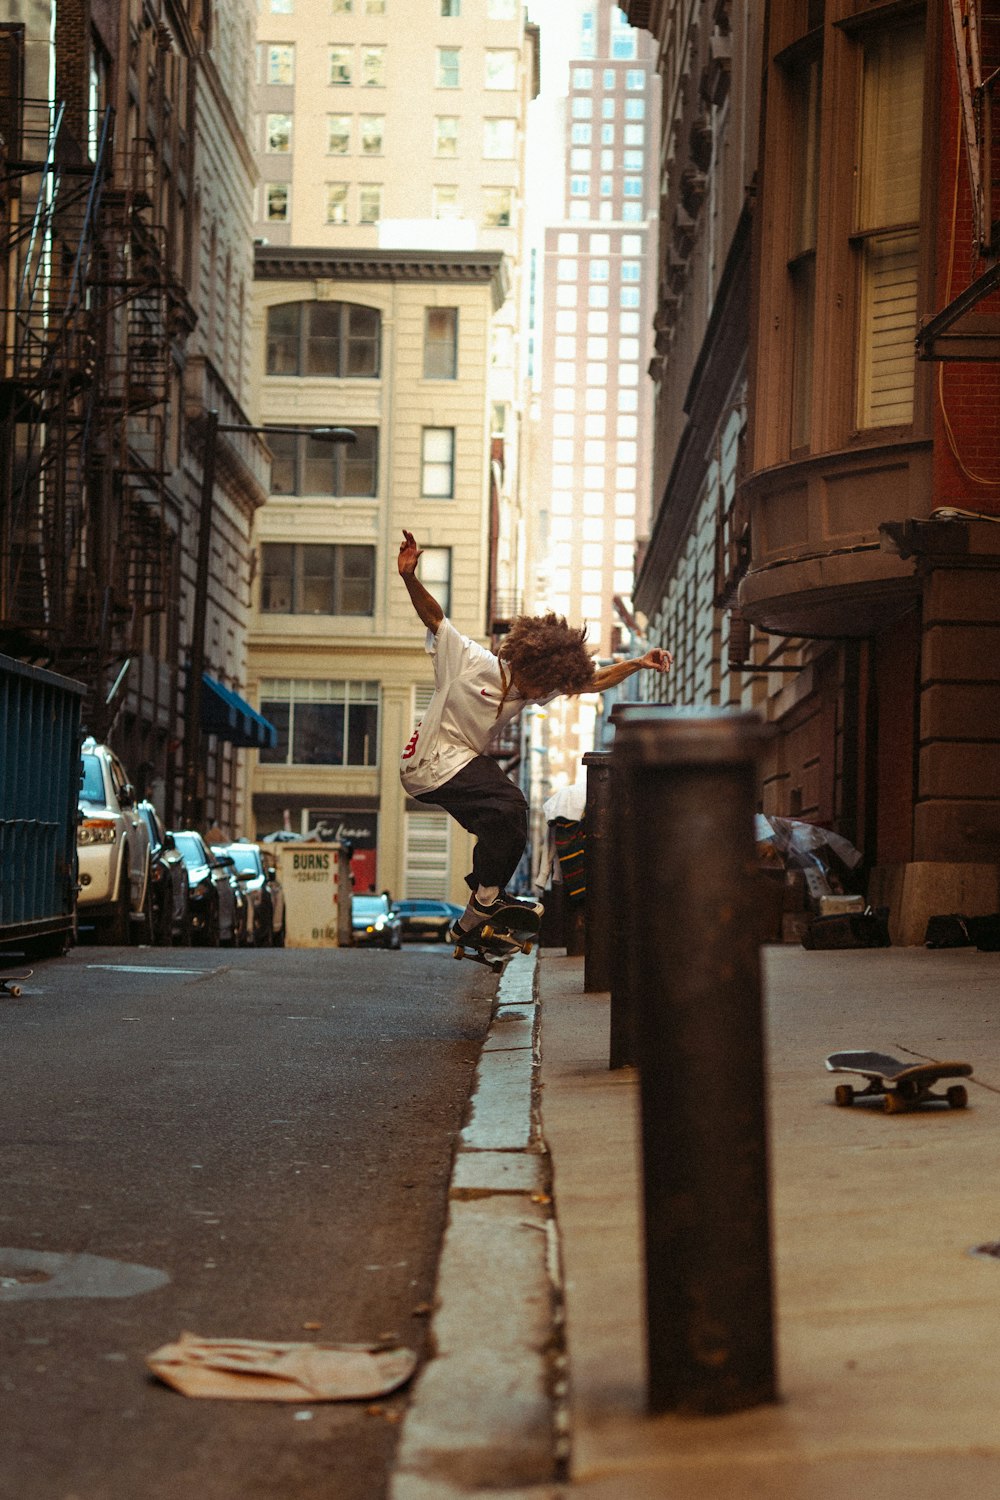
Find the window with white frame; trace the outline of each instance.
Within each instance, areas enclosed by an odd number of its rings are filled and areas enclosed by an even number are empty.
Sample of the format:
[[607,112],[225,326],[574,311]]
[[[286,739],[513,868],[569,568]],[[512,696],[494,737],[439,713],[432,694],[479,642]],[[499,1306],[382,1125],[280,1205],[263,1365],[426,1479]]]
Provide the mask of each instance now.
[[458,195],[458,186],[453,184],[439,184],[432,187],[432,216],[436,219],[449,219],[458,217],[459,212]]
[[436,57],[436,86],[440,88],[460,88],[460,50],[455,48],[444,48],[438,47]]
[[589,68],[576,68],[572,70],[571,85],[572,89],[588,90],[592,88],[593,84],[593,70]]
[[458,139],[459,117],[453,116],[439,116],[435,118],[434,153],[436,157],[456,157],[458,150]]
[[286,183],[267,183],[265,187],[265,204],[266,218],[268,222],[288,222],[290,215],[290,185]]
[[344,114],[327,115],[327,154],[343,155],[349,153],[350,149],[352,121],[352,116]]
[[496,160],[514,160],[516,149],[516,121],[512,116],[502,118],[486,118],[483,122],[483,155],[485,159]]
[[286,154],[291,152],[292,132],[292,116],[286,113],[268,113],[265,119],[265,149],[268,154]]
[[485,227],[500,228],[511,227],[513,194],[511,188],[502,186],[488,186],[483,188],[483,223]]
[[295,50],[293,44],[269,44],[267,50],[267,75],[266,80],[269,85],[285,86],[294,84],[294,62]]
[[385,115],[366,115],[360,115],[359,126],[359,133],[361,154],[379,156],[383,155],[385,123]]
[[451,427],[423,427],[422,432],[421,465],[421,496],[428,498],[453,498],[455,473],[455,429]]
[[363,224],[375,224],[380,221],[382,214],[382,185],[378,184],[364,183],[359,185],[358,194],[358,223]]
[[571,125],[571,145],[578,146],[590,146],[592,138],[592,125],[583,123],[576,123]]
[[485,53],[485,71],[484,82],[486,90],[514,90],[517,85],[517,74],[518,54],[516,50],[501,50],[487,49]]
[[330,224],[346,224],[348,220],[348,197],[349,185],[344,182],[326,183],[326,222]]
[[427,307],[425,311],[423,366],[424,379],[456,380],[458,369],[458,307]]
[[352,78],[353,48],[342,46],[330,46],[328,50],[328,83],[334,87],[350,86]]
[[448,547],[433,547],[423,546],[416,573],[420,580],[437,601],[446,615],[450,615],[452,587],[452,549]]

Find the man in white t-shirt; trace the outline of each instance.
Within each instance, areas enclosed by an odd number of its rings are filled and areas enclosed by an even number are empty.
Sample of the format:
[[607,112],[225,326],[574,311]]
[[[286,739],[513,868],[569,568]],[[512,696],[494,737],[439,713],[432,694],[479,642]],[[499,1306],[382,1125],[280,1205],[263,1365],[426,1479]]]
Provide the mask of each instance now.
[[519,789],[486,751],[497,730],[519,714],[528,702],[546,702],[561,694],[604,691],[643,667],[666,673],[672,665],[671,653],[655,647],[642,657],[597,669],[585,645],[585,630],[575,629],[557,615],[517,618],[496,655],[459,632],[415,574],[420,552],[412,534],[404,529],[397,567],[416,611],[427,630],[426,650],[434,659],[435,691],[427,710],[402,752],[400,773],[403,786],[415,799],[441,806],[476,838],[472,870],[466,878],[472,895],[456,926],[466,932],[509,900],[504,887],[519,863],[527,841],[527,803]]

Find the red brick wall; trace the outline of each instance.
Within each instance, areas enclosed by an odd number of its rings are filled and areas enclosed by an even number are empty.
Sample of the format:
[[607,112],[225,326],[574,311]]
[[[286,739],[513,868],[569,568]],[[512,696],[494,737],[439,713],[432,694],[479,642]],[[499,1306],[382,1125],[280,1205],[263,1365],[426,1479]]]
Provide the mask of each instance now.
[[[1000,360],[989,363],[940,363],[936,368],[934,412],[934,503],[1000,515]],[[940,310],[987,268],[974,255],[970,182],[961,130],[956,69],[950,39],[946,31],[941,77],[938,198],[939,204],[937,274],[933,312]],[[1000,320],[1000,293],[977,305],[975,316],[989,314]]]

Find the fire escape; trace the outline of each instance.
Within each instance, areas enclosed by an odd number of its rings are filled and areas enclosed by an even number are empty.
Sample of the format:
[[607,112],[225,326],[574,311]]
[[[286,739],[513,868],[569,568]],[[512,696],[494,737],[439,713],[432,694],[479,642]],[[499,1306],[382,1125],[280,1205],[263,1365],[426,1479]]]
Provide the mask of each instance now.
[[170,596],[175,552],[165,504],[165,410],[169,379],[172,302],[163,229],[153,221],[153,165],[149,146],[115,156],[113,112],[108,109],[86,151],[71,137],[60,105],[22,98],[16,117],[16,136],[0,160],[0,194],[6,209],[0,221],[0,267],[4,267],[0,382],[0,649],[83,680],[90,691],[84,721],[99,734],[110,724],[109,692],[141,645],[146,618],[163,609]]
[[972,257],[985,267],[968,286],[919,329],[916,342],[919,357],[932,360],[995,361],[1000,357],[1000,323],[995,302],[986,301],[1000,291],[1000,0],[946,0],[950,18],[961,114],[960,126],[972,203],[973,231]]

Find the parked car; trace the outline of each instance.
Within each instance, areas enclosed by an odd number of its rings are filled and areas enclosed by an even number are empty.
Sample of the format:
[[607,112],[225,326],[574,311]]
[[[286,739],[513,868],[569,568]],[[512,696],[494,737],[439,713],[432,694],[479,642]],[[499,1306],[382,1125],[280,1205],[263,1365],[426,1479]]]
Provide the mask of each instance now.
[[245,916],[241,914],[237,901],[237,881],[230,876],[234,868],[232,858],[209,847],[198,832],[193,830],[174,830],[172,836],[176,847],[182,855],[187,872],[192,934],[195,941],[206,946],[235,946],[241,941],[241,931]]
[[79,877],[78,917],[94,923],[99,941],[117,944],[151,940],[150,840],[147,825],[138,812],[136,793],[120,760],[110,748],[89,737],[82,743],[77,841]]
[[235,873],[248,902],[248,940],[254,946],[285,946],[285,914],[284,891],[277,877],[276,868],[259,845],[251,843],[236,843],[215,850],[228,854],[235,862]]
[[403,936],[424,939],[435,939],[442,942],[450,941],[450,932],[453,922],[463,913],[464,907],[443,901],[423,898],[403,898],[395,903],[395,909],[402,920]]
[[191,942],[191,923],[187,872],[182,855],[174,843],[173,836],[165,830],[154,805],[147,800],[137,804],[137,810],[146,825],[150,841],[150,873],[152,900],[153,942],[163,947],[176,943],[186,945]]
[[356,945],[375,945],[398,950],[402,943],[402,920],[391,907],[388,899],[384,894],[352,895],[352,922],[353,940]]

